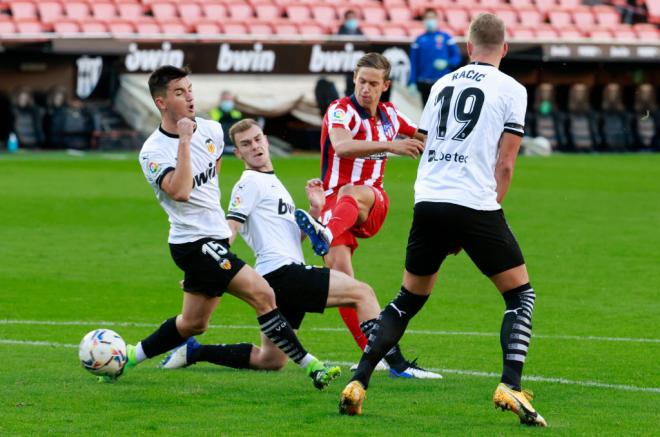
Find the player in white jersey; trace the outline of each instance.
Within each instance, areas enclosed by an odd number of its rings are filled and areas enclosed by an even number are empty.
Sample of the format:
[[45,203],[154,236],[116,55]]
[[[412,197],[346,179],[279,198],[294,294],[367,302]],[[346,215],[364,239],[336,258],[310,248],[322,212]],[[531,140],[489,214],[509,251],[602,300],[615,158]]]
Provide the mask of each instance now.
[[[127,366],[131,367],[146,359],[162,354],[185,342],[188,338],[205,332],[212,314],[225,291],[245,301],[255,310],[263,335],[283,349],[290,358],[307,371],[317,388],[323,388],[340,373],[339,367],[327,367],[304,349],[290,325],[277,309],[273,291],[266,281],[229,250],[228,240],[232,234],[221,209],[218,176],[223,148],[223,131],[218,123],[195,117],[194,97],[188,71],[171,66],[164,66],[153,72],[149,79],[149,89],[161,116],[161,125],[145,142],[139,157],[144,174],[170,221],[169,241],[172,258],[185,275],[184,283],[183,308],[181,314],[167,320],[152,334],[128,350],[129,360]],[[231,360],[236,351],[230,348],[225,355]]]
[[[305,265],[301,245],[301,233],[294,216],[295,207],[292,197],[275,174],[269,152],[268,140],[257,123],[251,119],[244,119],[233,125],[229,132],[237,157],[244,161],[246,169],[234,187],[227,216],[232,235],[229,239],[230,244],[239,232],[256,256],[255,270],[265,278],[274,291],[278,307],[293,329],[299,329],[306,312],[323,313],[326,307],[345,306],[355,308],[363,331],[367,337],[375,325],[380,309],[377,299],[371,287],[340,271],[327,268]],[[262,334],[260,347],[244,343],[236,346],[231,367],[267,370],[279,370],[285,365],[287,356]],[[162,367],[170,369],[183,367],[203,361],[226,365],[225,355],[228,345],[201,345],[192,336],[186,343],[173,351],[162,361]],[[400,377],[429,379],[442,378],[439,374],[427,371],[404,359],[397,344],[385,356],[391,375]],[[318,180],[308,185],[308,192],[312,213],[317,214],[323,206],[325,197],[322,190],[314,189],[323,182]]]
[[506,222],[500,205],[510,185],[514,166],[523,133],[527,96],[523,86],[499,70],[500,61],[506,55],[505,28],[501,19],[492,14],[479,14],[470,25],[467,48],[471,63],[438,80],[434,86],[423,113],[420,128],[427,131],[426,147],[420,161],[415,188],[415,203],[412,227],[409,235],[403,283],[399,293],[380,315],[379,328],[371,338],[351,381],[342,393],[339,412],[350,415],[359,414],[373,368],[390,345],[398,342],[412,317],[420,310],[430,295],[437,278],[439,268],[446,256],[462,248],[502,294],[506,305],[500,336],[504,362],[501,382],[495,390],[493,401],[497,407],[514,411],[525,425],[547,426],[546,421],[532,408],[530,395],[521,389],[521,375],[531,336],[531,319],[535,297],[520,248]]

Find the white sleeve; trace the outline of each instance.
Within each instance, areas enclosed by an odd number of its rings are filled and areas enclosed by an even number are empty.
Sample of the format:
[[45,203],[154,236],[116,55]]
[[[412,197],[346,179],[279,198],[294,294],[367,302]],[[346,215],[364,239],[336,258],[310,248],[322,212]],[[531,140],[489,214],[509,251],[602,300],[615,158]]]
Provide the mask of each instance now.
[[159,188],[165,175],[174,170],[176,166],[176,162],[174,158],[170,156],[162,150],[151,150],[149,151],[141,151],[139,157],[141,166],[144,174],[148,182],[153,186]]
[[429,131],[433,129],[434,117],[437,118],[437,112],[435,108],[435,97],[438,93],[435,93],[435,87],[433,87],[430,94],[422,113],[418,129],[420,132],[425,133],[428,137]]
[[231,194],[230,202],[226,216],[227,219],[231,219],[243,223],[245,222],[260,200],[260,192],[258,184],[253,180],[248,179],[244,180],[240,180],[234,187]]
[[507,102],[507,107],[505,111],[504,131],[515,135],[522,136],[524,135],[525,116],[527,104],[527,92],[525,87],[515,81],[514,85],[508,94],[509,98]]

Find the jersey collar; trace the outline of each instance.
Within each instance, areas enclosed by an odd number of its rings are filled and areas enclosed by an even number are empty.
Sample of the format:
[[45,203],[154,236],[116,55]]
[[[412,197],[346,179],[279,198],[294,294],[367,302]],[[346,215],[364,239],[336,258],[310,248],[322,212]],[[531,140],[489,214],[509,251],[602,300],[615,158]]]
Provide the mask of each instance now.
[[[178,139],[179,137],[179,135],[178,134],[174,134],[166,131],[161,127],[163,126],[159,124],[158,130],[164,135],[170,138]],[[193,131],[194,134],[196,131],[196,125]]]
[[258,173],[267,174],[275,174],[275,172],[274,170],[270,171],[260,171],[255,169],[247,168],[246,167],[245,171],[253,171]]
[[487,66],[494,67],[494,65],[488,63],[476,61],[472,61],[474,62],[471,62],[467,65],[474,65]]
[[362,119],[367,119],[371,118],[371,114],[360,105],[355,97],[355,95],[354,94],[350,96],[350,98],[351,102],[355,108],[356,108],[358,113]]

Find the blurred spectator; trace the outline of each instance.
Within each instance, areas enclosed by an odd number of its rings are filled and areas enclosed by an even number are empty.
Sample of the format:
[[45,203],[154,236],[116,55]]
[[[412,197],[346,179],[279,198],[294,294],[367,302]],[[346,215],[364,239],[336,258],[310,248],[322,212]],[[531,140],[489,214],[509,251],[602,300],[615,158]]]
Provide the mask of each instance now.
[[641,22],[646,22],[648,14],[646,6],[646,0],[612,0],[611,4],[620,12],[623,23],[630,24]]
[[229,91],[225,90],[221,92],[220,101],[218,107],[212,109],[209,114],[212,119],[219,122],[223,128],[225,145],[232,145],[231,139],[229,135],[229,129],[237,122],[241,120],[243,116],[241,112],[235,109],[235,104],[234,95]]
[[604,88],[601,108],[600,121],[602,143],[602,147],[608,150],[614,150],[621,151],[632,148],[633,144],[632,125],[632,116],[627,112],[622,99],[621,90],[621,85],[614,83],[610,83]]
[[81,101],[76,101],[68,102],[66,88],[57,86],[50,90],[48,99],[49,105],[47,111],[47,115],[45,124],[48,135],[48,141],[49,147],[54,148],[88,149],[91,143],[91,136],[94,128],[93,120],[89,113],[84,107]]
[[549,142],[552,150],[564,150],[567,146],[567,141],[565,129],[565,115],[556,107],[554,86],[549,83],[542,83],[537,88],[535,100],[532,111],[528,111],[529,119],[526,123],[530,128],[532,137],[545,137]]
[[363,35],[362,31],[359,27],[358,17],[355,11],[348,9],[344,14],[344,21],[337,31],[337,35]]
[[590,105],[589,90],[585,84],[581,83],[577,83],[572,86],[569,91],[567,122],[568,142],[573,151],[592,151],[600,145],[600,138],[598,132],[597,117]]
[[317,82],[315,88],[315,96],[317,104],[318,105],[321,117],[323,117],[327,110],[330,104],[335,100],[339,98],[338,92],[333,82],[329,81],[326,77],[321,77]]
[[17,137],[20,148],[39,148],[43,146],[45,139],[43,129],[43,124],[44,112],[42,108],[35,104],[30,90],[25,87],[21,87],[15,92],[12,104],[13,126],[13,130]]
[[638,88],[635,94],[634,108],[635,112],[635,118],[633,124],[636,146],[643,150],[660,149],[660,112],[657,105],[655,90],[651,84],[641,84]]
[[410,56],[411,64],[409,86],[418,90],[422,97],[422,104],[426,103],[432,86],[436,80],[450,72],[461,63],[461,56],[459,48],[454,40],[453,36],[446,32],[438,30],[438,19],[436,11],[429,8],[422,16],[426,31],[415,40],[411,46]]

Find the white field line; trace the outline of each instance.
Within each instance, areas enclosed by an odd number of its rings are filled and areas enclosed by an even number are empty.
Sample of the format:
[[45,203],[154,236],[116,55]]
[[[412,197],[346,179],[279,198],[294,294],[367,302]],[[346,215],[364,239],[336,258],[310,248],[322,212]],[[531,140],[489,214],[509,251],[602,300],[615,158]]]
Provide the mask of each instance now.
[[[643,392],[660,393],[660,387],[643,387],[628,385],[603,383],[595,381],[589,381],[571,380],[563,378],[548,377],[531,375],[527,375],[523,378],[528,381],[544,382],[571,385],[609,389],[624,391]],[[35,346],[41,346],[65,348],[78,348],[78,344],[72,344],[42,341],[32,341],[9,339],[0,339],[0,344],[12,345]],[[453,374],[465,376],[492,378],[500,378],[498,373],[478,371],[458,369],[434,368],[428,368],[428,370],[448,374]],[[347,366],[352,366],[354,362],[343,361],[339,362],[332,362],[332,364]]]
[[[0,325],[39,325],[62,326],[104,326],[113,327],[150,327],[154,328],[160,325],[153,323],[129,322],[95,321],[64,321],[0,319]],[[643,343],[660,343],[660,339],[650,338],[611,337],[595,336],[552,335],[534,333],[532,338],[539,339],[562,340],[591,341],[620,342]],[[499,333],[489,332],[454,331],[436,330],[419,330],[411,329],[406,331],[406,334],[421,335],[458,336],[491,337],[499,337]],[[221,329],[254,330],[258,329],[256,323],[253,325],[208,325],[212,329]],[[305,331],[330,332],[343,332],[347,329],[343,327],[306,327]]]

